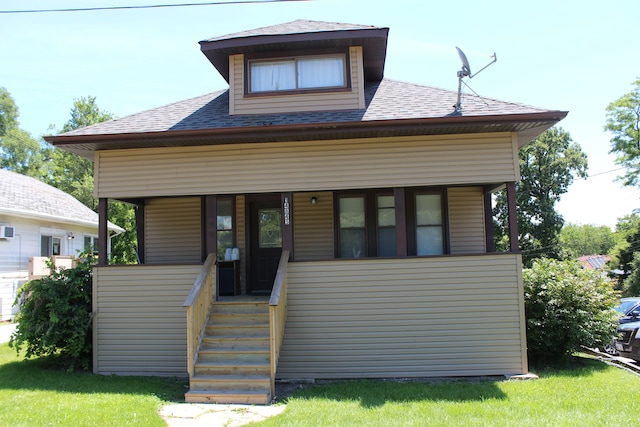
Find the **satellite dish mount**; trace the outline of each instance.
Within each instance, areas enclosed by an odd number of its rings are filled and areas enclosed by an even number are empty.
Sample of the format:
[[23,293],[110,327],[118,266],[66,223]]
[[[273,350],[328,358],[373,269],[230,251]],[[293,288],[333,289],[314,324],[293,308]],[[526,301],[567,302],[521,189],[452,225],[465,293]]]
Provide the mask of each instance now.
[[460,48],[456,47],[459,56],[462,63],[462,68],[457,72],[458,82],[458,86],[457,101],[454,107],[457,112],[461,110],[462,86],[464,76],[465,77],[472,78],[497,61],[497,57],[495,52],[491,55],[492,61],[490,62],[477,72],[473,75],[471,72],[470,66],[465,54]]

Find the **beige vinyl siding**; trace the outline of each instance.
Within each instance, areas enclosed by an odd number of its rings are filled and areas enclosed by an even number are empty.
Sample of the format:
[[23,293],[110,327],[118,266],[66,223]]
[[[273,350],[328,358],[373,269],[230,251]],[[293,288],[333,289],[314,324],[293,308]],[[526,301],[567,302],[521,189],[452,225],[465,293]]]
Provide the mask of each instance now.
[[183,263],[202,262],[201,255],[202,247],[201,234],[201,198],[197,197],[177,198],[147,199],[145,207],[145,258],[147,263]]
[[482,187],[454,187],[448,189],[448,205],[450,246],[452,254],[463,254],[482,253],[486,252],[485,228],[484,217],[483,192]]
[[501,254],[478,256],[374,260],[366,259],[343,261],[293,262],[288,265],[288,316],[277,376],[284,379],[301,378],[414,377],[522,374],[528,371],[527,365],[523,321],[522,283],[518,272],[521,267],[520,254]]
[[[334,233],[333,220],[333,192],[318,192],[316,193],[295,193],[293,198],[294,226],[294,256],[296,260],[311,260],[330,259],[334,258],[334,242],[333,237]],[[316,196],[318,201],[315,205],[311,203],[311,197]]]
[[283,113],[288,112],[364,109],[364,79],[361,75],[363,69],[362,62],[362,47],[351,47],[349,51],[349,70],[351,77],[351,90],[345,91],[283,95],[251,96],[245,97],[244,93],[245,81],[245,67],[243,55],[234,55],[230,57],[230,92],[230,115],[241,114]]
[[165,196],[184,196],[214,194],[232,194],[298,191],[318,191],[363,188],[379,188],[511,182],[518,180],[517,167],[518,158],[513,155],[513,141],[508,133],[445,136],[389,138],[369,138],[342,140],[231,145],[113,150],[96,152],[99,162],[99,178],[96,182],[98,198],[127,198]]
[[100,374],[178,376],[187,376],[186,313],[183,304],[201,269],[201,265],[183,266],[147,266],[98,267],[94,269],[93,291],[94,299],[94,373]]

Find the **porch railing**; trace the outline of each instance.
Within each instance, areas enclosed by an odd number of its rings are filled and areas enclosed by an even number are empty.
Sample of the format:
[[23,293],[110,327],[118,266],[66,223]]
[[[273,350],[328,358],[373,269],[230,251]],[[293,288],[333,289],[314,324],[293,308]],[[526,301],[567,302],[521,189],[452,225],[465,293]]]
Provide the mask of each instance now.
[[271,374],[271,396],[275,396],[275,376],[281,347],[283,339],[285,326],[287,315],[287,276],[286,272],[290,253],[289,251],[283,251],[280,260],[269,303],[270,333],[270,349],[271,355],[270,360],[271,366],[270,370]]
[[187,311],[187,357],[189,378],[193,377],[197,353],[207,322],[210,307],[214,297],[217,293],[216,274],[216,254],[209,254],[198,277],[195,282],[183,305]]

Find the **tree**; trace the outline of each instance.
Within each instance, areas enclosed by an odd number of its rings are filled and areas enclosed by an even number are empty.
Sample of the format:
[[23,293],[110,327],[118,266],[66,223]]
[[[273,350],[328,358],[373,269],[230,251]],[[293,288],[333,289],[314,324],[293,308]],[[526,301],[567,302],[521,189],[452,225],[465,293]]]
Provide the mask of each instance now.
[[575,259],[581,256],[590,255],[602,255],[607,254],[612,250],[616,243],[616,239],[612,230],[607,226],[599,226],[588,224],[584,225],[570,224],[566,224],[562,229],[559,235],[559,239],[561,248],[564,258],[571,259]]
[[[587,157],[578,144],[573,142],[568,132],[555,127],[546,131],[535,140],[520,150],[519,159],[522,180],[516,184],[516,202],[518,207],[517,214],[519,233],[519,244],[524,253],[523,260],[526,266],[530,266],[533,259],[544,256],[554,258],[560,258],[559,233],[564,223],[562,216],[556,212],[555,207],[562,194],[566,193],[575,176],[587,177]],[[496,200],[496,236],[499,242],[504,240],[508,217],[506,196],[504,192],[498,194]]]
[[578,261],[560,261],[549,259],[538,259],[533,262],[532,268],[523,270],[524,294],[528,353],[534,363],[546,363],[565,358],[580,350],[581,346],[594,347],[603,347],[613,339],[618,318],[612,308],[618,303],[618,294],[614,290],[612,283],[598,271],[583,269]]
[[[617,270],[621,273],[617,275],[617,289],[623,290],[623,296],[636,296],[639,294],[628,294],[626,290],[626,286],[630,286],[633,282],[628,282],[627,279],[632,273],[634,268],[634,255],[640,252],[640,215],[634,214],[625,216],[619,219],[616,225],[616,236],[617,242],[610,253],[612,257],[609,266],[611,270]],[[630,292],[634,291],[633,287]]]
[[18,126],[18,108],[16,105],[14,100],[6,88],[0,86],[0,138],[2,138],[9,130]]
[[620,178],[625,185],[630,186],[636,186],[640,184],[640,78],[633,83],[633,90],[619,98],[607,106],[606,110],[607,116],[605,130],[610,131],[613,135],[611,142],[611,146],[610,153],[617,154],[616,163],[626,168],[626,174]]
[[16,127],[8,129],[4,136],[0,137],[0,150],[2,155],[0,161],[0,168],[39,179],[46,174],[45,169],[45,165],[42,147],[29,133]]

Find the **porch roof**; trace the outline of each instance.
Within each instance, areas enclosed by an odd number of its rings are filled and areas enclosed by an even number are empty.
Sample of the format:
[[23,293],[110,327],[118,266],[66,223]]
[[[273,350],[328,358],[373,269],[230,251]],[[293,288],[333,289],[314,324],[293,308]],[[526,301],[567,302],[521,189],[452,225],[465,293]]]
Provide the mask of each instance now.
[[459,112],[454,109],[458,92],[426,86],[385,79],[378,82],[368,82],[365,89],[365,108],[357,110],[245,115],[229,115],[229,90],[223,90],[128,116],[45,138],[48,142],[89,158],[93,158],[93,151],[115,149],[286,141],[320,140],[392,136],[434,135],[491,132],[517,132],[522,146],[566,116],[565,111],[543,109],[522,104],[468,95],[464,97],[463,107]]

